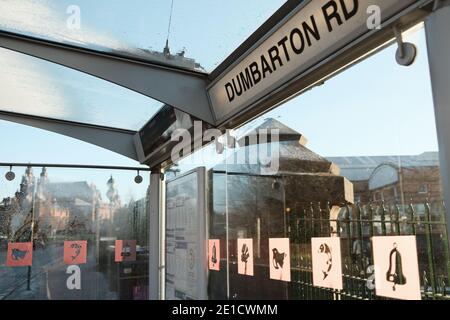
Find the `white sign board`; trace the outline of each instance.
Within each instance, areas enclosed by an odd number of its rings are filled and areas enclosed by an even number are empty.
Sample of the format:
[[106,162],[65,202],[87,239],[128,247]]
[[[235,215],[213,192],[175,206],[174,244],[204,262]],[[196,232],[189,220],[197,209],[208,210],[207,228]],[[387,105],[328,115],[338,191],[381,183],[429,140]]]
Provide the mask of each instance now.
[[254,276],[254,260],[253,243],[253,239],[250,238],[246,239],[237,239],[237,247],[238,253],[237,251],[238,263],[238,274],[250,276]]
[[375,273],[375,290],[377,295],[392,298],[408,300],[421,300],[419,271],[416,241],[416,236],[378,236],[372,238]]
[[290,249],[289,238],[269,238],[269,255],[270,279],[291,282],[290,267]]
[[377,19],[376,14],[380,12],[380,19],[382,23],[411,5],[421,1],[413,0],[316,0],[312,1],[304,1],[287,19],[276,26],[268,37],[264,37],[240,59],[216,79],[208,88],[208,94],[212,105],[216,120],[220,124],[295,78],[305,74],[320,63],[355,40],[376,28]]
[[312,257],[313,279],[313,286],[322,287],[343,290],[341,254],[340,238],[336,237],[324,237],[322,238],[312,238]]
[[166,193],[166,299],[172,300],[203,299],[207,299],[207,267],[206,263],[207,249],[205,244],[206,240],[205,185],[205,168],[199,168],[167,182]]

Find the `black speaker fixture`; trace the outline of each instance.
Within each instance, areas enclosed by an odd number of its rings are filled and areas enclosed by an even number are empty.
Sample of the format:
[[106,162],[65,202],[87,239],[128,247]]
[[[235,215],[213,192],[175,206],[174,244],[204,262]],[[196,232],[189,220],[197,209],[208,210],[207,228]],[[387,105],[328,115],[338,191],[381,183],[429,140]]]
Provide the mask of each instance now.
[[143,179],[138,170],[137,175],[134,179],[135,183],[138,184],[142,183]]
[[15,174],[12,170],[12,165],[10,168],[10,171],[6,172],[5,176],[6,180],[11,181],[13,181],[15,178]]

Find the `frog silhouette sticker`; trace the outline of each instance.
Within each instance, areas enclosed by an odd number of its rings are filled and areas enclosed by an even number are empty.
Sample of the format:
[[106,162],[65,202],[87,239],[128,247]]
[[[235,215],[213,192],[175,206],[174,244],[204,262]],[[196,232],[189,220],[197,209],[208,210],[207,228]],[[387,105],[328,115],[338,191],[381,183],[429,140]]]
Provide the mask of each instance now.
[[209,269],[212,270],[219,271],[220,269],[220,240],[216,239],[211,239],[209,240],[208,251],[208,261]]
[[290,249],[289,238],[269,238],[269,257],[270,279],[291,282],[290,269]]
[[130,261],[135,261],[136,259],[136,240],[116,240],[115,243],[115,262]]
[[253,253],[253,239],[249,238],[247,239],[237,239],[237,244],[238,270],[238,274],[250,276],[254,276]]
[[68,265],[72,265],[85,264],[87,259],[87,241],[85,240],[80,240],[78,241],[64,241],[64,263]]
[[340,238],[336,237],[320,237],[311,239],[313,278],[313,286],[328,288],[343,290],[341,257],[340,242]]
[[380,296],[399,299],[412,300],[420,300],[421,298],[419,273],[416,241],[416,236],[378,236],[372,238],[375,273],[375,293]]
[[26,266],[32,266],[32,255],[33,247],[31,242],[17,242],[15,243],[8,243],[7,258],[6,265],[11,267]]

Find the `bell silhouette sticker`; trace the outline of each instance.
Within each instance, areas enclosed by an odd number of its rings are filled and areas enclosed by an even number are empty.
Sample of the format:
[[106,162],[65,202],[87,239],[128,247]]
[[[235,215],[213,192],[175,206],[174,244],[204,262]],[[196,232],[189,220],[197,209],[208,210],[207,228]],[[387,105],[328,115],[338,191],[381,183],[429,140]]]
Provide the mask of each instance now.
[[340,238],[336,237],[320,237],[320,238],[311,238],[313,278],[313,285],[319,287],[332,288],[342,290],[343,288],[341,254],[341,249]]
[[403,271],[401,254],[397,249],[397,243],[393,243],[393,248],[390,252],[389,257],[389,267],[386,276],[386,280],[393,283],[393,291],[397,290],[396,289],[396,285],[405,285],[406,283],[406,278],[403,274]]
[[216,239],[211,239],[210,238],[208,248],[209,246],[208,253],[208,261],[209,269],[212,270],[219,271],[220,269],[220,240]]
[[253,255],[253,239],[249,238],[250,239],[237,239],[237,243],[238,269],[238,274],[250,276],[254,276]]
[[378,236],[372,238],[375,273],[375,293],[380,296],[399,299],[412,300],[421,300],[420,284],[417,249],[415,236]]
[[290,249],[289,238],[269,238],[269,257],[270,279],[291,282],[290,267]]

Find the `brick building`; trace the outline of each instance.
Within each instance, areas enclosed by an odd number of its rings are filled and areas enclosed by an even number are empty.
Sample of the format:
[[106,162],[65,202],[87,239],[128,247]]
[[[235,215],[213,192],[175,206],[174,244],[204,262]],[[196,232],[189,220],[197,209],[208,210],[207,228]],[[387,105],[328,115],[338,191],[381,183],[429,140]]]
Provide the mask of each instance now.
[[347,178],[353,183],[356,202],[360,202],[364,204],[370,202],[379,202],[383,201],[387,204],[414,203],[424,203],[427,199],[431,202],[437,202],[442,200],[438,152],[426,152],[419,155],[393,156],[337,157],[329,157],[328,159],[337,165],[341,170],[341,174]]

